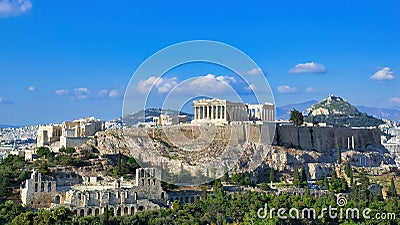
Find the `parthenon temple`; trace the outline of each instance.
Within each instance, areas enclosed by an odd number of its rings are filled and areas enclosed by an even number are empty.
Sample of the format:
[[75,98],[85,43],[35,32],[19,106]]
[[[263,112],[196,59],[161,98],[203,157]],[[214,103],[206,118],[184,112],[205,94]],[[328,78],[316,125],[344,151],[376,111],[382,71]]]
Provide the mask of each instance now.
[[193,102],[194,110],[194,116],[193,123],[199,123],[206,122],[227,124],[234,121],[274,121],[275,113],[275,105],[271,103],[257,104],[251,104],[235,102],[231,102],[226,100],[218,99],[201,99]]

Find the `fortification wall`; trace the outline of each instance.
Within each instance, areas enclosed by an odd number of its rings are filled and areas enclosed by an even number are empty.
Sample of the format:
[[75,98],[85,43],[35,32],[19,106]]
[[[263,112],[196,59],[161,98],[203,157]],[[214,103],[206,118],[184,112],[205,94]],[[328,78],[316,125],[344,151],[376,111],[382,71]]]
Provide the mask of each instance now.
[[359,150],[364,150],[382,148],[380,137],[380,131],[377,129],[359,129],[340,127],[306,127],[284,126],[277,126],[276,129],[275,136],[273,144],[289,147],[293,147],[302,149],[311,150],[326,151],[339,148],[344,149],[348,149],[348,138],[350,138],[350,147],[352,137],[354,137],[354,149]]

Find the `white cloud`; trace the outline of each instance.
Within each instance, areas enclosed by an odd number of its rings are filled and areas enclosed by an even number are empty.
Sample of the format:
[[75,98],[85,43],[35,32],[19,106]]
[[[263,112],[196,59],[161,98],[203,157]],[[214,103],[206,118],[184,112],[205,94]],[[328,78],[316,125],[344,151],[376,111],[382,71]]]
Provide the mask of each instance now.
[[0,0],[0,17],[18,16],[19,15],[28,11],[32,8],[32,2],[29,0]]
[[384,67],[386,68],[383,68],[374,73],[371,77],[371,79],[378,80],[390,80],[394,79],[394,72],[388,67]]
[[35,91],[35,87],[34,86],[30,86],[29,88],[28,86],[28,91],[32,92]]
[[60,89],[58,90],[57,90],[54,92],[58,95],[65,95],[69,93],[69,91],[64,89]]
[[260,68],[254,68],[246,72],[247,74],[252,75],[262,74],[262,72]]
[[0,104],[11,104],[14,103],[10,100],[0,96]]
[[87,88],[85,87],[82,87],[74,89],[74,92],[72,98],[75,99],[76,99],[80,100],[90,98],[92,96],[92,92]]
[[293,68],[289,70],[289,73],[293,73],[297,74],[302,73],[326,73],[326,69],[324,65],[319,64],[312,62],[305,62],[307,63],[302,63],[298,64]]
[[177,86],[174,91],[178,92],[193,93],[197,93],[207,91],[215,93],[223,90],[227,90],[227,86],[233,83],[236,83],[237,81],[234,77],[230,76],[217,76],[213,74],[207,74],[207,75],[194,78],[190,79],[184,81],[178,85],[179,81],[177,77],[167,78],[159,78],[151,75],[148,79],[139,81],[137,88],[141,93],[145,93],[149,92],[152,87],[159,93],[166,93],[172,90],[176,86]]
[[103,97],[108,95],[108,90],[102,89],[104,90],[100,90],[98,93],[98,96]]
[[[218,76],[216,77],[214,76],[216,80],[217,80],[223,83],[227,84],[231,83],[235,83],[236,81],[237,80],[233,77],[229,76]],[[208,74],[211,75],[213,74]]]
[[69,96],[71,99],[76,100],[82,100],[87,99],[108,97],[112,98],[116,98],[120,96],[120,90],[118,89],[113,89],[109,90],[105,89],[100,89],[102,90],[92,92],[89,88],[85,87],[80,87],[72,90],[62,89],[56,90],[55,93],[60,96],[65,95]]
[[114,98],[116,98],[120,96],[120,91],[117,89],[112,89],[114,90],[110,90],[109,95],[109,97]]
[[289,85],[281,85],[283,86],[279,86],[277,89],[278,92],[281,93],[295,93],[297,92],[297,88],[288,86]]
[[308,93],[312,93],[317,91],[318,90],[312,87],[308,87],[308,89],[307,87],[305,91]]
[[139,91],[143,93],[146,93],[150,91],[150,90],[153,86],[158,89],[158,92],[161,93],[165,93],[169,91],[175,86],[176,86],[178,82],[176,77],[170,78],[159,78],[154,76],[150,76],[147,80],[143,80],[139,81],[138,86]]
[[390,101],[396,104],[400,105],[400,97],[395,97],[391,99],[390,100]]
[[207,92],[211,94],[220,93],[225,93],[230,90],[230,84],[236,82],[236,79],[234,77],[226,76],[216,76],[213,74],[208,74],[204,76],[200,76],[190,80],[188,80],[183,83],[176,88],[177,93],[178,92],[187,93],[203,93],[207,91]]

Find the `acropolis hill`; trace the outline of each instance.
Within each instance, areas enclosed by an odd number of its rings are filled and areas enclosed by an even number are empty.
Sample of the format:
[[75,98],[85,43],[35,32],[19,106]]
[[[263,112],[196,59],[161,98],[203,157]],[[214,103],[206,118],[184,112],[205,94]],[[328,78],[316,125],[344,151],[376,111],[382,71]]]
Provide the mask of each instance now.
[[[394,161],[387,150],[380,143],[380,132],[376,129],[358,129],[344,128],[277,126],[272,146],[260,140],[260,125],[244,125],[239,129],[227,125],[216,129],[216,134],[211,144],[200,151],[186,151],[178,147],[169,140],[162,128],[128,128],[130,136],[120,130],[110,130],[97,133],[96,144],[93,140],[80,147],[83,148],[96,148],[102,154],[116,154],[120,152],[127,155],[132,155],[132,152],[141,152],[141,158],[150,161],[155,160],[149,152],[156,151],[166,158],[165,162],[176,168],[177,174],[181,168],[181,162],[189,165],[198,165],[213,159],[221,153],[226,147],[230,138],[236,148],[243,154],[239,162],[235,165],[236,171],[251,170],[257,168],[247,168],[249,158],[246,156],[251,156],[254,149],[262,149],[265,154],[264,165],[256,165],[263,167],[272,167],[282,171],[286,170],[290,171],[297,166],[308,165],[313,167],[317,164],[321,164],[320,167],[329,168],[331,164],[336,163],[338,145],[342,149],[344,158],[350,161],[353,166],[362,166],[359,159],[365,156],[366,166],[394,165]],[[184,126],[179,129],[184,136],[196,139],[200,134],[197,126]],[[327,174],[329,170],[322,173],[318,168],[310,171],[313,177],[319,177]],[[355,141],[348,146],[348,139]],[[232,132],[233,128],[238,132]]]

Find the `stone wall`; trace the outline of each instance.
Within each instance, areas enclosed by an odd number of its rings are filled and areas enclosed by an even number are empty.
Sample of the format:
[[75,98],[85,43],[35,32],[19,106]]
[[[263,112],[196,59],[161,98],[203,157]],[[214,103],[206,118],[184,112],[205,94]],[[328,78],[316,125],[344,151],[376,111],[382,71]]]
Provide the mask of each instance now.
[[68,148],[69,147],[74,147],[79,146],[83,144],[89,140],[89,138],[85,137],[71,137],[61,136],[60,139],[60,147],[64,146],[64,147]]
[[275,136],[273,144],[288,147],[310,150],[327,151],[338,148],[347,149],[348,143],[348,138],[354,136],[354,149],[360,150],[379,149],[384,148],[381,144],[380,133],[379,129],[359,129],[340,127],[306,127],[284,126],[277,126],[276,129]]

